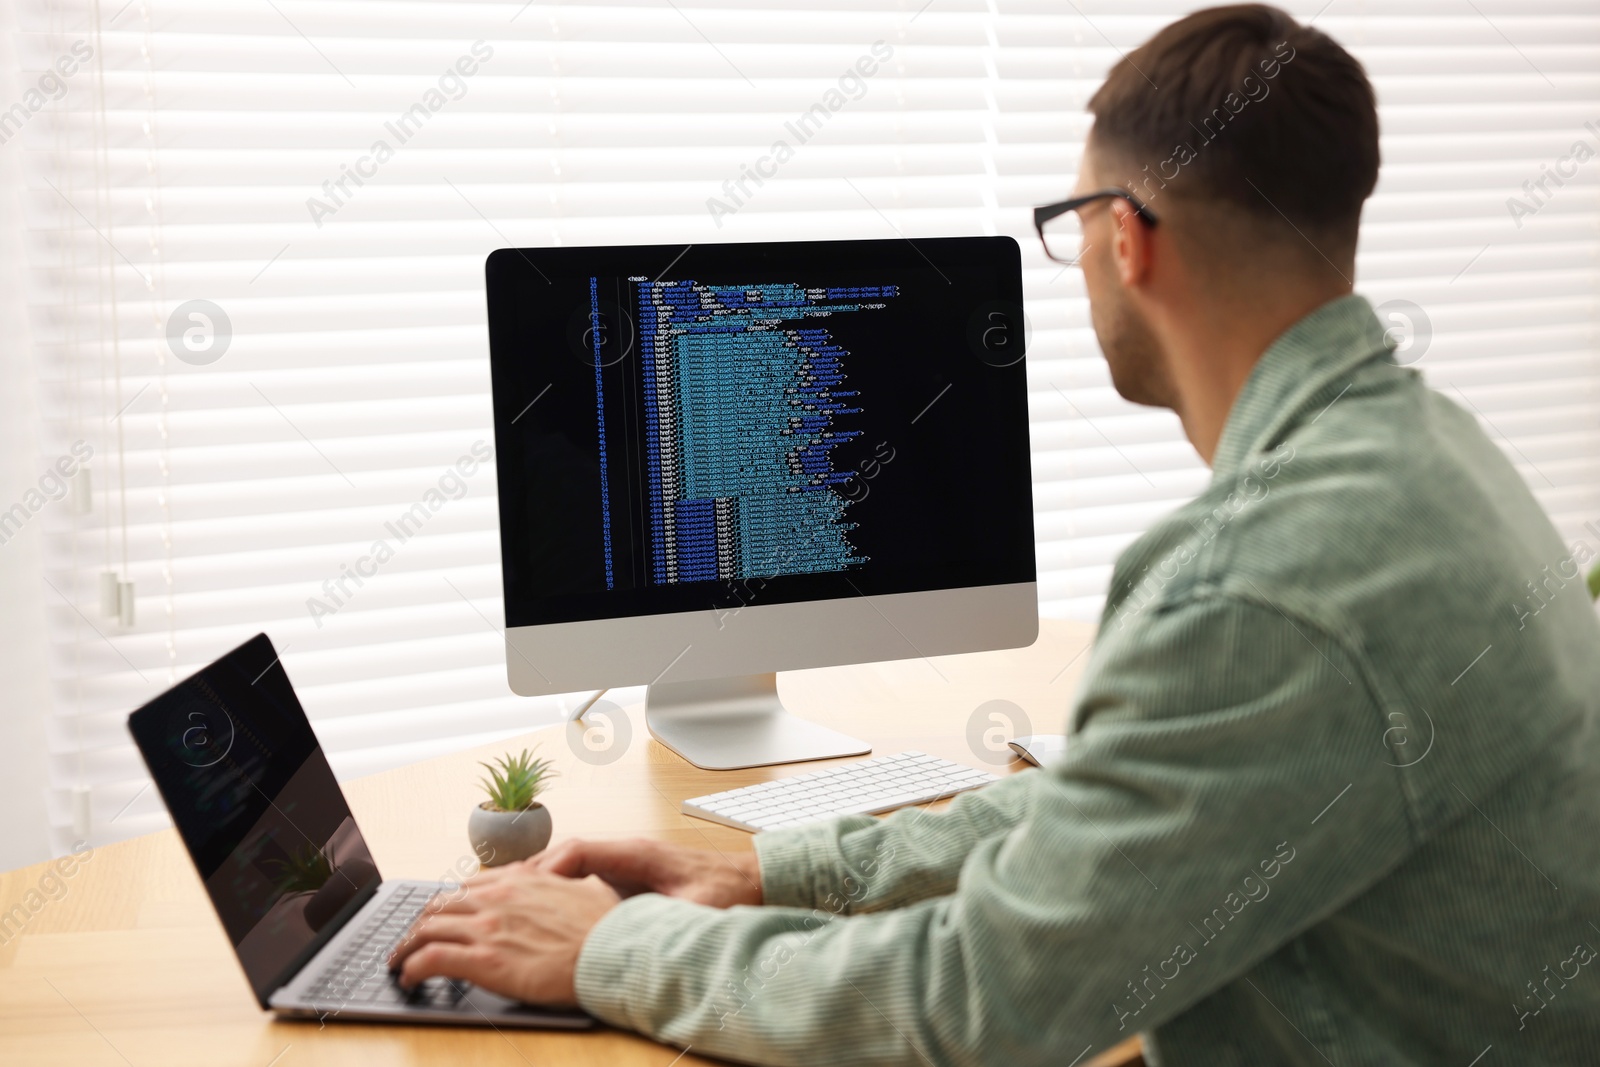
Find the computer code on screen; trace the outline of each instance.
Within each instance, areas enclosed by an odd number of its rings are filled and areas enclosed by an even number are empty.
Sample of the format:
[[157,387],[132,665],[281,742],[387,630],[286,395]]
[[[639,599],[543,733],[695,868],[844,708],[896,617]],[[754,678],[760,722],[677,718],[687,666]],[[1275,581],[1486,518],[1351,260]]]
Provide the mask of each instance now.
[[[835,460],[838,448],[863,436],[863,397],[849,382],[853,353],[839,343],[829,324],[842,316],[882,313],[899,294],[896,285],[806,288],[792,281],[726,285],[683,279],[633,283],[642,382],[651,582],[662,584],[840,571],[869,561],[852,540],[851,500],[840,488],[858,474]],[[600,334],[599,278],[591,279],[592,329]],[[606,401],[603,379],[597,374],[597,411],[603,420]],[[604,526],[609,540],[611,501],[604,500]]]
[[1033,580],[1027,396],[1016,245],[1002,237],[960,239],[506,250],[491,257],[488,291],[507,624],[578,620]]

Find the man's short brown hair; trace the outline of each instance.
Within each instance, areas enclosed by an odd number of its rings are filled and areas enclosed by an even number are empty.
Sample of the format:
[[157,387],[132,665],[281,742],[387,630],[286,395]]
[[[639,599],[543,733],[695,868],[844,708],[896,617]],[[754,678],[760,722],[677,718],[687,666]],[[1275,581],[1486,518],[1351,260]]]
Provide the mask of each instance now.
[[1204,9],[1171,24],[1117,63],[1087,105],[1095,120],[1090,140],[1118,166],[1111,173],[1143,199],[1156,200],[1165,193],[1232,206],[1281,227],[1286,219],[1302,231],[1315,232],[1353,249],[1362,204],[1375,188],[1379,163],[1378,125],[1374,93],[1361,64],[1330,37],[1270,5],[1250,4]]

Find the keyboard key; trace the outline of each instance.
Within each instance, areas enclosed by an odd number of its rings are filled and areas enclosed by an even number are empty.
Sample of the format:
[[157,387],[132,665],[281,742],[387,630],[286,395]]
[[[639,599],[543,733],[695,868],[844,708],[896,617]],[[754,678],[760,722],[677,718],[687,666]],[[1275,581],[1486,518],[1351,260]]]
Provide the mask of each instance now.
[[318,977],[307,994],[310,999],[333,1009],[352,1004],[397,1002],[405,997],[387,967],[387,955],[408,930],[434,893],[430,888],[419,886],[407,886],[399,889],[362,925]]

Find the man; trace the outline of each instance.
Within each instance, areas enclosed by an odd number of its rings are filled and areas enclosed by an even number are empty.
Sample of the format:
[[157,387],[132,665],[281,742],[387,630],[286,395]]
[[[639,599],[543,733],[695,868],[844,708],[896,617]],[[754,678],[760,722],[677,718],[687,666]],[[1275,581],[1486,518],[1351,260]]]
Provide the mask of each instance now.
[[1171,25],[1116,66],[1089,105],[1095,119],[1072,208],[1096,331],[1118,391],[1133,401],[1172,408],[1214,475],[1209,489],[1144,534],[1118,561],[1092,657],[1071,712],[1072,743],[1064,760],[959,798],[943,815],[912,811],[759,835],[748,861],[649,843],[569,843],[530,864],[482,875],[461,900],[439,904],[399,955],[406,983],[444,973],[542,1003],[578,1004],[605,1021],[709,1054],[765,1064],[1069,1064],[1138,1032],[1160,1065],[1600,1063],[1600,629],[1565,548],[1518,475],[1472,418],[1396,363],[1372,308],[1352,292],[1359,213],[1377,178],[1378,136],[1373,93],[1360,65],[1328,37],[1267,6],[1206,10]]

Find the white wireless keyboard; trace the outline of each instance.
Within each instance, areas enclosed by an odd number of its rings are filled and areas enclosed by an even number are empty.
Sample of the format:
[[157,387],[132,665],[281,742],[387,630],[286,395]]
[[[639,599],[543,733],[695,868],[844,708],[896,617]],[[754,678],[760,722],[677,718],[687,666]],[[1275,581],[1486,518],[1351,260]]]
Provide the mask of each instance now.
[[680,809],[686,814],[743,830],[762,831],[819,821],[846,814],[876,814],[904,806],[936,800],[999,780],[997,775],[917,752],[906,752],[685,800]]

